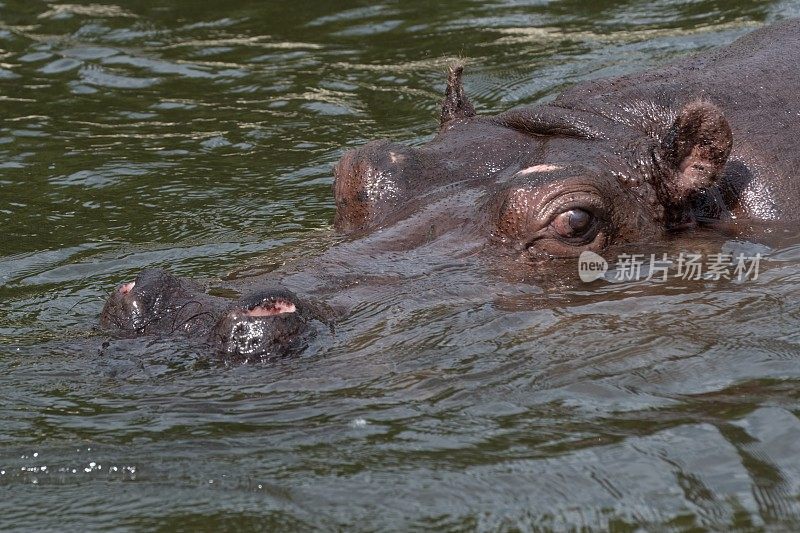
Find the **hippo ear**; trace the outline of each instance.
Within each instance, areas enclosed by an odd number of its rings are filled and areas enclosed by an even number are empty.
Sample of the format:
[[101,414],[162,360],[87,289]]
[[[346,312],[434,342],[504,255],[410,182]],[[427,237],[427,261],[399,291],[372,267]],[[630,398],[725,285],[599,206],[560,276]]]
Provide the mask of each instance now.
[[447,86],[441,112],[440,127],[455,119],[462,118],[471,117],[476,114],[474,108],[465,94],[462,81],[463,66],[459,65],[449,67]]
[[683,108],[663,139],[659,151],[660,158],[668,175],[664,177],[664,187],[669,203],[680,203],[694,192],[711,186],[722,171],[726,163],[732,147],[732,134],[731,129],[721,110],[710,102],[699,100],[688,104]]

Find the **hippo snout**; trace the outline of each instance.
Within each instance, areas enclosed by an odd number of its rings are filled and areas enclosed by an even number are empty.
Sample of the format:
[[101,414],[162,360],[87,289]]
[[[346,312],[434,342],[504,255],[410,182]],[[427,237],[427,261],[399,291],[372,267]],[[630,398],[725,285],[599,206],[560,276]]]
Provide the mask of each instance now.
[[314,316],[309,307],[294,294],[287,290],[277,289],[262,291],[248,296],[224,312],[211,330],[209,340],[214,350],[223,357],[236,359],[242,362],[296,354],[304,350],[313,331],[309,322]]
[[346,152],[334,168],[334,181],[333,188],[336,207],[335,225],[339,230],[356,231],[381,222],[399,203],[405,196],[410,183],[418,169],[417,156],[413,149],[387,140],[380,140],[371,142],[360,148]]
[[201,291],[194,283],[176,277],[165,271],[157,269],[148,269],[143,271],[132,281],[124,283],[117,287],[109,297],[101,313],[100,325],[105,329],[114,330],[137,335],[162,332],[169,333],[180,331],[188,333],[208,327],[212,319],[206,308],[203,297],[198,295]]
[[304,300],[286,289],[261,289],[232,304],[230,300],[207,294],[200,285],[174,276],[164,270],[153,269],[143,271],[132,281],[122,283],[112,292],[101,314],[101,327],[129,336],[171,334],[179,333],[196,340],[220,357],[238,362],[251,362],[301,353],[322,326],[328,324],[328,314],[321,304]]

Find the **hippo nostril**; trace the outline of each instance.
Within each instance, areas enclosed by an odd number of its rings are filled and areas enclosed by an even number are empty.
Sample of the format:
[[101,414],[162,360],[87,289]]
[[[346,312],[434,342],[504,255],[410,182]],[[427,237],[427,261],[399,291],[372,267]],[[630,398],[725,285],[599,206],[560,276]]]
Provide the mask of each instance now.
[[273,300],[264,302],[249,309],[245,313],[245,315],[253,317],[259,317],[274,316],[287,313],[293,313],[297,311],[296,306],[291,300],[280,298],[276,298]]
[[134,281],[126,283],[125,283],[119,286],[118,292],[122,295],[126,295],[130,293],[133,289],[137,283]]

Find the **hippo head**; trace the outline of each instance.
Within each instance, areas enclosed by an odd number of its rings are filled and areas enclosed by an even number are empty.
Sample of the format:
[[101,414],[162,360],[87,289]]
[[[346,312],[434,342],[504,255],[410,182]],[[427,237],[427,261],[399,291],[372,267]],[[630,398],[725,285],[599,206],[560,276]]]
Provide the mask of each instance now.
[[600,251],[613,244],[648,242],[659,239],[664,233],[693,222],[691,201],[713,185],[726,163],[732,144],[731,130],[721,111],[709,101],[696,100],[677,105],[620,106],[614,109],[581,109],[564,101],[533,107],[516,108],[496,116],[478,116],[465,95],[461,80],[462,68],[451,68],[437,136],[427,144],[412,148],[386,141],[374,141],[345,154],[335,169],[336,228],[359,236],[397,223],[424,209],[430,212],[425,222],[435,219],[437,232],[456,225],[533,261],[545,258],[578,256],[584,250]]

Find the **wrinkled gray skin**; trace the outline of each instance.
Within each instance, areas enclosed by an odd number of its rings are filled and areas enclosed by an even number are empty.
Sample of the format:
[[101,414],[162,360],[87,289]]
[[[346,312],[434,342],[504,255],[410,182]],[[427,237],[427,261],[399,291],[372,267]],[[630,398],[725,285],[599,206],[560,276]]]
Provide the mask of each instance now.
[[[335,228],[349,238],[310,261],[298,264],[270,278],[246,280],[235,288],[246,296],[237,302],[204,294],[202,287],[160,271],[146,271],[114,292],[102,312],[101,325],[133,335],[179,333],[208,343],[214,352],[236,360],[255,360],[301,352],[315,333],[326,330],[332,313],[313,301],[324,301],[337,312],[345,312],[362,298],[379,296],[382,285],[414,272],[447,264],[443,257],[503,266],[503,271],[537,272],[554,266],[549,259],[575,257],[585,250],[600,252],[614,245],[658,242],[703,223],[740,219],[792,222],[799,221],[800,112],[800,21],[789,21],[751,33],[728,47],[645,72],[579,84],[545,105],[513,109],[496,116],[478,116],[463,91],[460,68],[451,68],[437,137],[417,149],[386,141],[375,141],[345,154],[335,168]],[[282,287],[286,287],[314,298],[306,301]],[[392,260],[374,262],[380,253]]]

